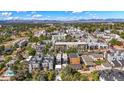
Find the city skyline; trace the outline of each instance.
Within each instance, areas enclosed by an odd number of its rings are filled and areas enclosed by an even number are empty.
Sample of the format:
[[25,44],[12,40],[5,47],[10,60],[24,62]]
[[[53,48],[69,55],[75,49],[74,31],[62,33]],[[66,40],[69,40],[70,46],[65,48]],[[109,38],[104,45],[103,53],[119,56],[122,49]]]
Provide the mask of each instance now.
[[0,11],[0,20],[62,20],[66,21],[71,20],[88,19],[124,19],[124,11]]

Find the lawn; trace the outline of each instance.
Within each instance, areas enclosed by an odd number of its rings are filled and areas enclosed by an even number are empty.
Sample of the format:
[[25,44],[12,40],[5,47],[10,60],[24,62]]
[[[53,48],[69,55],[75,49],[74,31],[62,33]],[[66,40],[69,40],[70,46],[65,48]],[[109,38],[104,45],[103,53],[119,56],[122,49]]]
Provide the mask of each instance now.
[[96,65],[100,65],[104,63],[106,61],[102,60],[98,60],[94,63],[96,63]]

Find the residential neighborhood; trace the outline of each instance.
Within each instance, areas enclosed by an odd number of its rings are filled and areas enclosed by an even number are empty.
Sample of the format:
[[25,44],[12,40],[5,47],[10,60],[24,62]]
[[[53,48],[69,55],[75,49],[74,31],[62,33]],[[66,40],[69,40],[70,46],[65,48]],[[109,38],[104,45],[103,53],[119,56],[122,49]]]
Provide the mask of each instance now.
[[8,23],[10,24],[1,24],[0,31],[0,80],[3,81],[123,81],[124,79],[124,24],[122,23],[93,23],[62,23],[64,24],[59,23],[43,24],[44,23],[38,24],[20,24],[16,23],[14,24]]

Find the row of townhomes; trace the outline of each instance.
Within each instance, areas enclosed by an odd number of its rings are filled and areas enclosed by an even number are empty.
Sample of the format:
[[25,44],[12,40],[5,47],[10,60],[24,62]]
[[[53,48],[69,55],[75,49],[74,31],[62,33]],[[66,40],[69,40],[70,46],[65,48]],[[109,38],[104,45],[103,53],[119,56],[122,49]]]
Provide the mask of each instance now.
[[[0,64],[2,64],[7,58],[4,56],[11,54],[11,58],[8,58],[8,62],[4,65],[4,68],[0,70],[0,80],[11,80],[12,77],[16,77],[18,71],[16,71],[16,66],[13,70],[13,67],[17,64],[26,64],[27,72],[29,72],[29,74],[36,73],[34,72],[37,68],[39,72],[40,71],[45,71],[43,72],[51,71],[55,71],[57,72],[55,80],[62,80],[61,75],[62,70],[69,66],[72,69],[82,74],[89,74],[95,72],[93,71],[97,71],[99,75],[99,80],[102,81],[123,81],[124,79],[124,47],[123,42],[124,44],[124,39],[120,37],[120,35],[114,33],[113,34],[111,29],[107,29],[101,32],[99,29],[91,33],[90,33],[84,29],[85,30],[81,30],[79,27],[67,26],[66,29],[58,29],[53,31],[41,30],[43,29],[36,31],[32,32],[32,37],[35,37],[35,39],[31,39],[30,35],[27,37],[20,38],[10,43],[13,45],[11,47],[7,46],[6,45],[3,52],[7,54],[0,54]],[[117,42],[121,43],[120,45],[111,43],[113,41],[114,42],[118,41]],[[48,24],[52,27],[54,26],[52,25]],[[38,37],[39,41],[36,41]],[[33,40],[35,41],[37,42],[33,42]],[[122,30],[117,31],[120,32],[120,31]]]

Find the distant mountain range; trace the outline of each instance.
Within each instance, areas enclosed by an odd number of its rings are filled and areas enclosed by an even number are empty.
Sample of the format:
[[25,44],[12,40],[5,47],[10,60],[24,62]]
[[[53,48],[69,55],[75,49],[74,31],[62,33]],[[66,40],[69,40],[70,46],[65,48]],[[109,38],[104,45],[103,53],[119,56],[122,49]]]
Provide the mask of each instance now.
[[124,19],[81,19],[79,20],[72,20],[68,21],[56,20],[0,20],[1,25],[3,23],[33,23],[31,24],[36,23],[86,23],[99,22],[124,22]]

